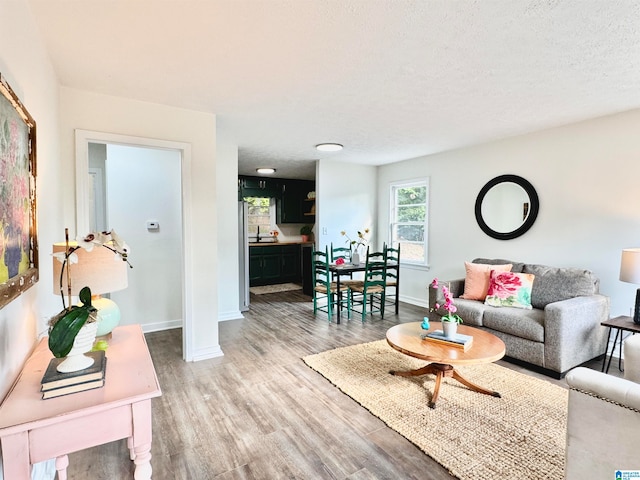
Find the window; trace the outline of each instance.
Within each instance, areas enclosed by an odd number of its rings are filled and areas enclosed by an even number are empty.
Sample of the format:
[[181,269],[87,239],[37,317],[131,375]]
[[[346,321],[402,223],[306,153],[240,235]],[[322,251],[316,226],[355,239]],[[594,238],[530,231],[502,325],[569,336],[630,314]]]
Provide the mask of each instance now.
[[258,234],[265,235],[272,229],[270,198],[264,197],[246,197],[243,199],[247,202],[248,230],[248,236],[257,236]]
[[391,185],[390,198],[390,244],[394,246],[401,245],[401,262],[422,265],[426,265],[427,261],[428,215],[428,179],[409,182],[395,183]]

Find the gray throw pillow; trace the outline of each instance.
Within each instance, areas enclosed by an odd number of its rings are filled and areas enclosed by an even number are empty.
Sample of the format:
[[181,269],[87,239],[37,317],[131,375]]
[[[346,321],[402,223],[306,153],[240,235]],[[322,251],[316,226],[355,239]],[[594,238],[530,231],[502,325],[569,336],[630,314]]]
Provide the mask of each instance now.
[[572,268],[562,268],[540,265],[524,264],[523,273],[530,273],[535,275],[531,296],[531,301],[533,308],[543,309],[547,304],[580,296],[586,296],[597,293],[597,279],[591,271],[587,270]]

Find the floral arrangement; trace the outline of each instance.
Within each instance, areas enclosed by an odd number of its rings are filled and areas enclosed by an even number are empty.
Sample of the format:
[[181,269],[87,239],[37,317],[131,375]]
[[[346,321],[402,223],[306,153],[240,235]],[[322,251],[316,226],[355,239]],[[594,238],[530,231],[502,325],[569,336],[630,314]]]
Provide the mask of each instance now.
[[75,251],[82,248],[89,252],[97,245],[108,249],[114,252],[114,260],[123,260],[132,268],[128,260],[129,247],[114,231],[94,233],[77,239],[77,246],[69,246],[69,240],[68,229],[65,229],[66,248],[64,252],[54,253],[54,257],[63,264],[61,272],[60,287],[63,309],[49,321],[49,348],[56,358],[60,358],[66,356],[72,348],[76,336],[85,323],[96,322],[96,308],[91,305],[91,292],[89,287],[83,287],[79,294],[81,305],[71,305],[71,282],[69,268],[66,269],[69,300],[69,307],[66,306],[62,284],[62,276],[65,272],[65,265],[78,263],[79,259]]
[[442,307],[447,313],[440,318],[444,322],[464,323],[461,317],[455,313],[457,309],[453,302],[453,298],[451,295],[449,288],[445,285],[440,286],[437,278],[434,278],[430,286],[435,289],[441,288],[445,301],[443,305],[436,303],[434,307],[430,311],[436,310]]
[[341,231],[341,235],[346,237],[347,239],[345,242],[356,252],[358,252],[360,247],[365,247],[369,244],[369,239],[364,235],[367,235],[371,232],[368,228],[363,231],[357,231],[357,239],[353,240],[347,235],[346,231]]

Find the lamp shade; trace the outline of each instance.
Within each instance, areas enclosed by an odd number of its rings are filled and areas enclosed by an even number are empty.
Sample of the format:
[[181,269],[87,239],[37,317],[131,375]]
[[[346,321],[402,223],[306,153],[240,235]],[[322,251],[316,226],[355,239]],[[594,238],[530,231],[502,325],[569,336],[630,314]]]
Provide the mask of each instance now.
[[624,282],[636,284],[640,284],[640,248],[630,248],[628,249],[623,249],[621,260],[620,275],[619,279]]
[[[55,294],[60,294],[61,285],[63,294],[67,294],[67,277],[66,268],[69,268],[71,279],[71,294],[77,296],[83,287],[88,286],[91,290],[92,295],[99,295],[124,289],[128,286],[127,271],[127,262],[123,261],[118,254],[102,245],[95,245],[90,252],[82,248],[77,248],[74,252],[78,258],[78,263],[65,262],[65,273],[62,274],[63,263],[53,256],[53,289]],[[64,253],[66,248],[65,242],[53,244],[53,253]],[[77,243],[71,241],[70,248],[77,247]]]

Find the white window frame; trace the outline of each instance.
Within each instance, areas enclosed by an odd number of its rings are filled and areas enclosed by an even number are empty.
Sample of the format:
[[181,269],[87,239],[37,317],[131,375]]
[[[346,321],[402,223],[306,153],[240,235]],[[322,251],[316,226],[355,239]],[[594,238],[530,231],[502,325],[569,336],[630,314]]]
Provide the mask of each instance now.
[[[430,177],[423,178],[403,181],[391,182],[389,186],[389,228],[388,235],[389,245],[394,245],[393,236],[394,226],[398,224],[409,225],[423,225],[424,229],[423,247],[424,249],[424,259],[421,261],[413,261],[405,259],[401,259],[402,264],[428,267],[428,240],[429,236],[428,233],[430,204],[429,200],[430,194]],[[409,187],[426,187],[425,206],[425,215],[424,222],[397,222],[396,217],[397,213],[396,196],[396,190],[402,188]]]

